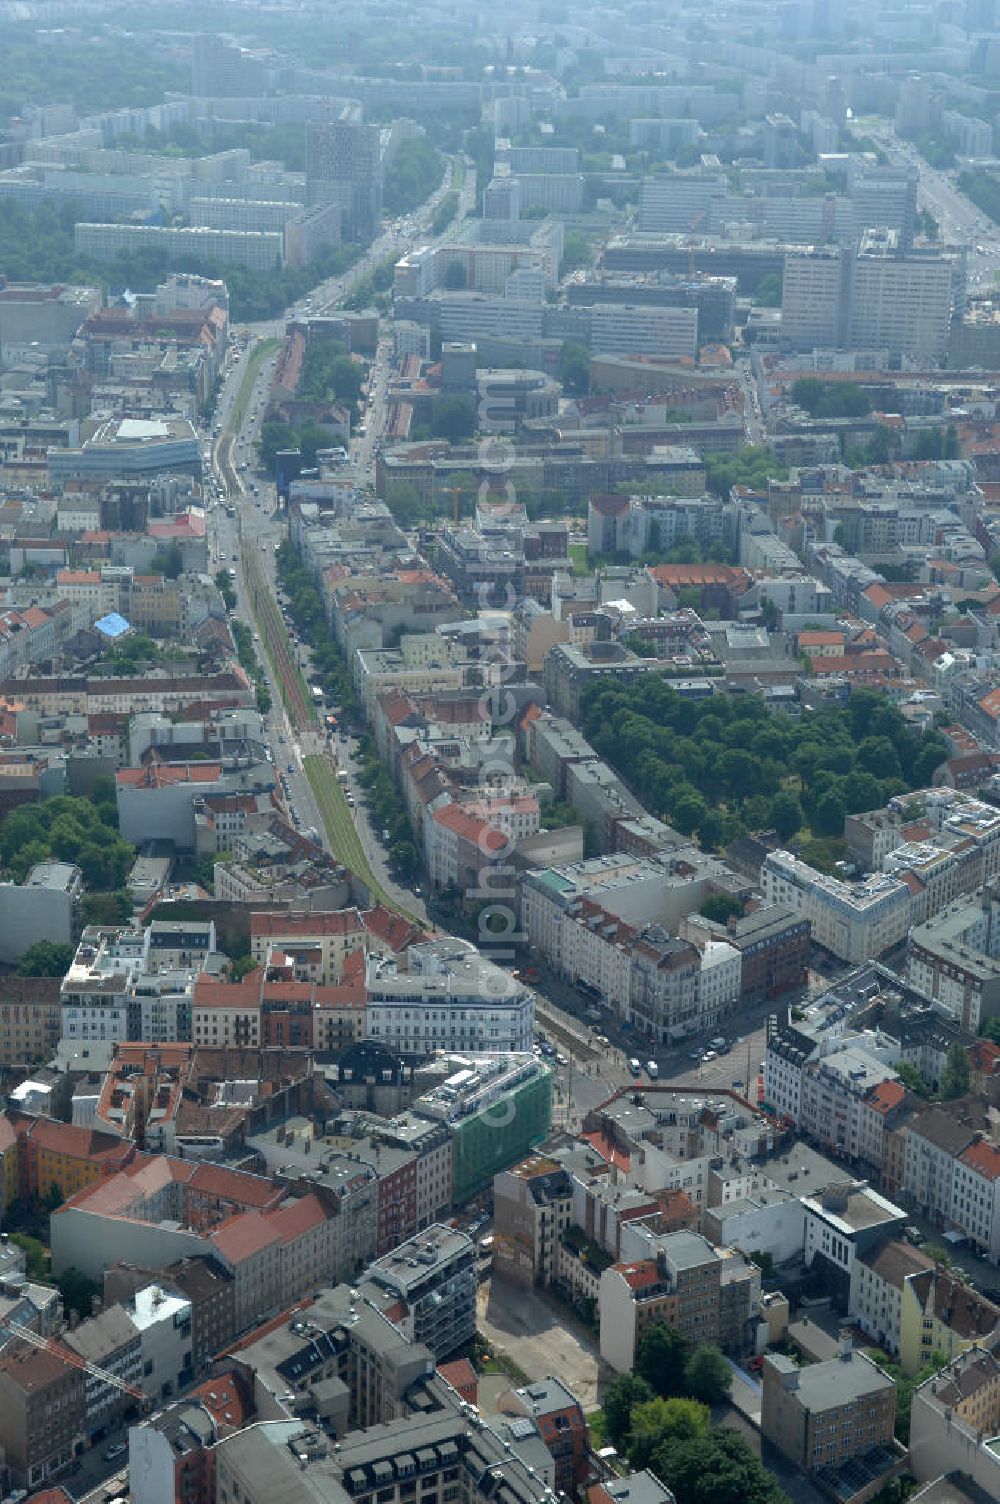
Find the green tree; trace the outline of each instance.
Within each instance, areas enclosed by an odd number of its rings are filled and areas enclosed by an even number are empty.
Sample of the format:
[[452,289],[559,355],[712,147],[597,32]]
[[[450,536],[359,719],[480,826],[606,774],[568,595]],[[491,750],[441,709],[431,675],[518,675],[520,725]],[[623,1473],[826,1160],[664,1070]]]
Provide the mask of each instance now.
[[729,1396],[732,1379],[732,1372],[722,1352],[716,1346],[704,1345],[695,1349],[688,1358],[684,1370],[684,1381],[686,1392],[706,1406],[722,1403]]
[[[47,1281],[50,1277],[51,1261],[48,1251],[40,1239],[22,1232],[15,1231],[10,1233],[10,1240],[24,1251],[26,1258],[26,1272],[31,1280]],[[8,1207],[8,1220],[14,1207]]]
[[945,1100],[952,1100],[967,1094],[970,1089],[970,1068],[968,1056],[962,1045],[956,1041],[950,1046],[941,1078],[941,1094]]
[[470,398],[462,396],[452,396],[443,399],[435,405],[432,423],[432,430],[436,436],[447,439],[452,443],[458,443],[468,438],[474,433],[476,416],[474,403]]
[[573,395],[585,395],[589,392],[591,359],[590,351],[586,345],[573,341],[567,341],[561,346],[558,367],[558,378],[567,392]]
[[73,958],[74,950],[73,945],[43,940],[34,943],[23,951],[18,959],[17,974],[26,977],[62,977],[68,970]]
[[114,925],[127,922],[132,918],[133,906],[131,898],[127,891],[121,889],[113,892],[89,893],[85,894],[82,901],[82,912],[84,923],[88,925]]
[[83,1319],[88,1319],[93,1313],[93,1303],[95,1298],[101,1295],[101,1286],[95,1281],[86,1276],[75,1267],[70,1267],[57,1279],[57,1286],[66,1312],[74,1311]]
[[274,470],[278,451],[298,448],[298,434],[291,424],[284,421],[271,418],[262,423],[259,447],[261,464],[270,471]]
[[781,791],[769,802],[768,821],[782,841],[789,841],[803,826],[803,814],[800,802],[794,795],[786,791]]
[[788,1504],[775,1480],[754,1454],[740,1434],[720,1426],[704,1436],[685,1442],[667,1439],[654,1450],[651,1466],[657,1478],[673,1491],[679,1504]]
[[671,817],[673,823],[682,834],[692,835],[707,813],[707,805],[700,795],[692,790],[681,795],[672,806]]
[[620,1450],[629,1434],[631,1427],[631,1417],[633,1409],[644,1404],[653,1398],[654,1391],[647,1381],[635,1374],[619,1374],[609,1386],[604,1396],[603,1407],[606,1434],[610,1443]]
[[580,268],[590,266],[593,259],[593,248],[587,236],[578,231],[569,230],[564,236],[563,253],[560,274],[565,275]]
[[687,1339],[675,1329],[662,1322],[653,1322],[645,1332],[636,1351],[635,1372],[651,1386],[656,1394],[665,1397],[684,1394],[684,1369],[690,1349]]
[[923,1075],[915,1065],[906,1061],[899,1061],[895,1067],[897,1075],[905,1087],[916,1095],[925,1099],[929,1099],[931,1095],[931,1089]]
[[157,552],[150,564],[150,572],[154,574],[160,574],[169,579],[177,579],[183,571],[183,552],[178,542],[174,540],[164,549]]
[[783,281],[781,273],[768,273],[761,278],[757,285],[753,298],[754,303],[762,307],[776,308],[781,306]]
[[823,836],[842,836],[847,810],[844,800],[838,793],[831,789],[818,800],[810,822],[814,835]]
[[385,169],[382,200],[384,211],[389,215],[400,215],[415,209],[434,193],[443,176],[444,161],[428,136],[417,136],[400,143]]
[[700,906],[699,913],[704,917],[716,923],[723,924],[727,923],[730,917],[741,917],[744,910],[743,904],[730,894],[719,893],[709,895]]
[[634,1470],[647,1467],[655,1449],[666,1440],[689,1441],[705,1434],[709,1428],[710,1414],[708,1406],[693,1399],[674,1396],[669,1398],[655,1397],[632,1408],[628,1447],[629,1459]]

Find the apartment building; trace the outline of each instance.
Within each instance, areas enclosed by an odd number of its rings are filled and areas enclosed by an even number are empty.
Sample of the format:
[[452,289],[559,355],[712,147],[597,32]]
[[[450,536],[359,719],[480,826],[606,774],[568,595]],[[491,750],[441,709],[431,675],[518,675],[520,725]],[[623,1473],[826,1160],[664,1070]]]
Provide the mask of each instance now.
[[945,1108],[930,1106],[915,1114],[907,1125],[901,1185],[923,1214],[933,1219],[939,1226],[960,1231],[976,1249],[989,1258],[1000,1254],[1000,1152],[993,1142],[992,1113],[987,1101],[968,1096]]
[[368,1035],[392,1050],[407,1055],[423,1055],[431,1049],[477,1053],[522,1052],[531,1050],[534,1022],[534,995],[462,940],[436,940],[409,947],[403,967],[394,957],[368,956],[366,967],[366,1026]]
[[400,1324],[412,1342],[423,1344],[440,1360],[472,1340],[475,1333],[477,1277],[474,1246],[470,1238],[447,1225],[435,1224],[370,1264],[365,1277],[403,1302],[406,1310]]
[[539,1153],[494,1177],[494,1239],[493,1266],[496,1275],[524,1286],[550,1283],[556,1271],[558,1245],[563,1232],[573,1221],[574,1186],[569,1170],[555,1158]]
[[804,1261],[807,1268],[815,1267],[823,1273],[827,1288],[839,1310],[848,1308],[853,1272],[857,1259],[886,1238],[899,1236],[906,1222],[906,1212],[861,1181],[845,1180],[804,1195]]
[[33,1490],[60,1476],[83,1451],[86,1443],[85,1374],[51,1352],[14,1340],[0,1354],[0,1441],[8,1468],[21,1487]]
[[61,1035],[60,978],[23,978],[9,973],[0,978],[0,1067],[23,1069],[35,1063],[51,1059]]
[[955,1472],[963,1473],[990,1499],[1000,1492],[1000,1458],[994,1441],[1000,1430],[1000,1358],[986,1346],[976,1344],[966,1350],[942,1370],[917,1387],[912,1396],[910,1461],[914,1474],[921,1483]]
[[763,1436],[806,1473],[830,1478],[850,1460],[883,1451],[892,1455],[896,1392],[892,1378],[866,1355],[852,1350],[847,1338],[840,1353],[834,1358],[802,1367],[782,1355],[769,1355],[764,1359],[761,1425]]
[[[140,1388],[143,1377],[143,1363],[139,1331],[123,1306],[114,1305],[85,1320],[64,1335],[62,1341],[81,1360],[116,1376],[124,1384]],[[135,1409],[134,1399],[122,1388],[88,1371],[85,1378],[85,1425],[88,1439],[91,1443]]]
[[368,932],[357,908],[340,911],[294,915],[254,911],[250,917],[250,952],[259,966],[265,965],[272,950],[283,954],[291,960],[297,980],[328,984],[342,981],[347,956],[366,949]]
[[909,927],[912,903],[910,888],[902,879],[881,875],[850,884],[820,873],[786,851],[774,851],[765,858],[760,876],[766,902],[786,906],[810,921],[813,940],[844,961],[856,963],[882,955],[905,938]]
[[647,1328],[660,1321],[682,1333],[694,1345],[718,1342],[722,1255],[700,1234],[682,1231],[649,1238],[650,1257],[615,1263],[601,1274],[598,1301],[601,1357],[620,1373],[633,1372],[636,1351]]
[[978,1035],[988,1019],[1000,1011],[1000,884],[993,878],[967,900],[957,900],[911,930],[907,940],[906,971],[908,980],[946,1008],[962,1027]]
[[282,265],[284,248],[283,237],[279,232],[215,229],[200,224],[182,228],[150,225],[78,222],[74,227],[74,248],[77,253],[97,261],[112,261],[119,255],[135,255],[145,251],[164,252],[174,261],[182,261],[186,258],[206,264],[243,266],[256,271],[270,271]]
[[699,915],[688,915],[681,923],[679,937],[692,940],[702,948],[709,938],[723,942],[738,953],[740,964],[740,1002],[744,1005],[758,1003],[800,986],[808,965],[811,937],[811,923],[809,919],[781,906],[762,905],[745,915],[735,916],[725,925],[714,923]]
[[1000,1308],[920,1250],[898,1240],[890,1240],[857,1258],[851,1278],[850,1314],[882,1349],[898,1360],[905,1374],[914,1375],[938,1352],[950,1361],[976,1343],[990,1344],[1000,1322]]
[[560,1379],[548,1375],[525,1386],[508,1391],[499,1397],[498,1408],[501,1414],[525,1417],[534,1422],[555,1464],[554,1483],[556,1490],[570,1496],[585,1482],[590,1472],[588,1427],[580,1402]]

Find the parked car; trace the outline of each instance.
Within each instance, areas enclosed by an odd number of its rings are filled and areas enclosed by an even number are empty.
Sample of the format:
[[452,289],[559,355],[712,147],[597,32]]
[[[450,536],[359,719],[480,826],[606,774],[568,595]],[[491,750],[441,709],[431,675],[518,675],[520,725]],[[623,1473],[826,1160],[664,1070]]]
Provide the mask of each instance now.
[[128,1443],[123,1441],[113,1444],[104,1451],[104,1460],[109,1461],[114,1461],[128,1454]]

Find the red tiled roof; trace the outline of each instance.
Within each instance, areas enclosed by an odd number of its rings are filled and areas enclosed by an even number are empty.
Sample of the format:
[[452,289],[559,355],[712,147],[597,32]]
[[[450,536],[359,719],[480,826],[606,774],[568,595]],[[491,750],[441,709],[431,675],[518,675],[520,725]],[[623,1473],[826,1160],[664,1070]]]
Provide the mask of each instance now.
[[621,1275],[631,1290],[637,1291],[653,1287],[660,1283],[663,1277],[654,1261],[650,1260],[638,1261],[640,1262],[618,1264],[614,1266],[615,1271]]
[[269,1224],[277,1233],[282,1243],[286,1245],[312,1228],[320,1225],[327,1220],[327,1214],[318,1197],[312,1194],[307,1194],[271,1212],[268,1218]]
[[116,772],[116,781],[119,786],[157,788],[187,783],[206,783],[218,781],[222,773],[221,765],[212,763],[190,763],[171,765],[153,763],[141,768],[126,768]]
[[[254,1416],[253,1396],[237,1374],[230,1372],[206,1381],[191,1392],[188,1398],[200,1402],[220,1427],[230,1426],[241,1430]],[[253,1334],[255,1341],[258,1336],[256,1329]]]
[[481,852],[485,857],[489,852],[501,850],[507,846],[507,839],[501,831],[487,826],[485,822],[472,817],[456,804],[450,804],[434,812],[433,818],[435,822],[453,831],[460,837],[472,844],[478,844]]
[[215,1252],[231,1264],[238,1264],[256,1255],[265,1248],[281,1241],[279,1229],[259,1212],[248,1212],[235,1215],[209,1235]]
[[994,1180],[1000,1179],[1000,1150],[985,1140],[980,1139],[969,1146],[959,1157],[961,1162],[987,1179]]
[[624,1153],[615,1147],[607,1135],[599,1131],[581,1134],[581,1138],[591,1145],[600,1156],[608,1163],[613,1165],[618,1169],[626,1173],[630,1170],[631,1156]]
[[867,1103],[875,1112],[886,1113],[901,1102],[906,1097],[906,1089],[901,1082],[886,1080],[874,1087],[867,1096]]

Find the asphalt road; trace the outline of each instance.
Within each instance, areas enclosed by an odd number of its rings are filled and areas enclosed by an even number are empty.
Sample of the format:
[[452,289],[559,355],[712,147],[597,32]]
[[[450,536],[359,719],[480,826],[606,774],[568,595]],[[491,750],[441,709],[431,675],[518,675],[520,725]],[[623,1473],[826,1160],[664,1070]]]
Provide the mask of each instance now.
[[995,282],[995,275],[1000,269],[1000,231],[981,210],[958,189],[954,172],[935,169],[922,157],[913,143],[897,137],[891,123],[880,123],[867,131],[892,161],[916,166],[919,170],[918,207],[927,210],[937,220],[944,242],[965,245],[969,248],[968,279],[970,290],[991,288]]

